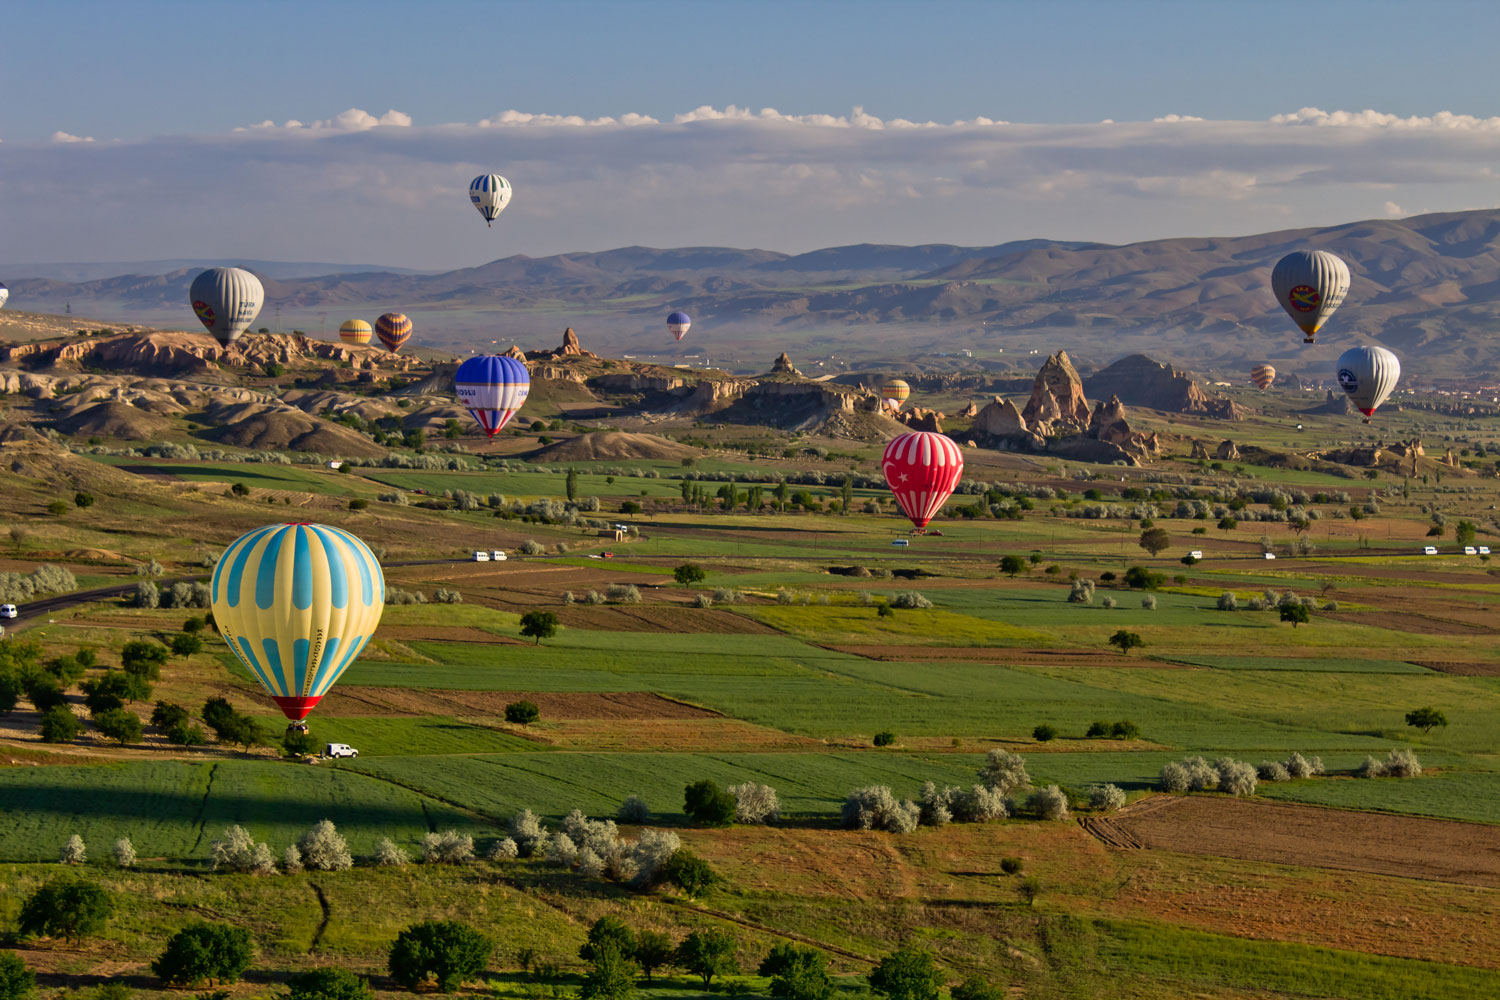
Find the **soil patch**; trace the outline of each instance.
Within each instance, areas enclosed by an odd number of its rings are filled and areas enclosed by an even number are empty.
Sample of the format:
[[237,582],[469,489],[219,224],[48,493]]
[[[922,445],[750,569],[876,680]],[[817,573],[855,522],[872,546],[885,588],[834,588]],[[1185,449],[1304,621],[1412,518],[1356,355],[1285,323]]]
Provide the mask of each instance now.
[[374,715],[401,716],[449,715],[502,717],[506,704],[523,699],[536,703],[544,720],[594,720],[703,719],[720,718],[718,713],[646,692],[510,692],[346,686],[336,688],[320,702],[318,711],[328,717]]
[[1109,651],[1040,649],[999,647],[944,647],[917,645],[856,645],[829,645],[829,649],[876,660],[906,662],[926,661],[980,662],[1008,666],[1032,666],[1109,668],[1198,669],[1193,667],[1155,661],[1142,657],[1131,657]]
[[1491,627],[1420,614],[1384,610],[1373,612],[1351,612],[1319,613],[1319,617],[1325,617],[1332,620],[1418,634],[1441,635],[1493,635],[1495,630]]
[[1140,844],[1146,848],[1310,867],[1336,869],[1500,888],[1500,828],[1482,824],[1358,812],[1210,795],[1150,796],[1108,820],[1121,833],[1117,846]]
[[1494,661],[1435,661],[1411,659],[1407,662],[1439,672],[1462,676],[1500,676],[1500,662]]

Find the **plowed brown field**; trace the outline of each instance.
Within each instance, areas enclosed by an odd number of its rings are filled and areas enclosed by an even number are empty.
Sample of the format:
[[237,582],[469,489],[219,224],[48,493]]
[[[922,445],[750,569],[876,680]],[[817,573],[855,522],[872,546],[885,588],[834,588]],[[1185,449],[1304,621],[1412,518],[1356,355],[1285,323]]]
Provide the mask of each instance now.
[[829,645],[832,650],[873,659],[902,662],[925,661],[954,661],[992,663],[998,665],[1014,665],[1109,668],[1149,667],[1159,669],[1198,669],[1193,667],[1154,661],[1143,657],[1131,657],[1107,651],[1088,650],[1040,649],[997,647],[956,647],[873,645]]
[[406,715],[503,716],[505,705],[523,698],[538,705],[543,719],[553,720],[586,719],[616,720],[681,719],[719,718],[718,713],[645,692],[514,692],[362,687],[337,687],[319,703],[319,713],[330,717],[368,715]]
[[1336,869],[1500,888],[1500,827],[1407,816],[1397,816],[1243,799],[1216,794],[1145,798],[1110,819],[1110,823],[1147,848],[1302,866]]

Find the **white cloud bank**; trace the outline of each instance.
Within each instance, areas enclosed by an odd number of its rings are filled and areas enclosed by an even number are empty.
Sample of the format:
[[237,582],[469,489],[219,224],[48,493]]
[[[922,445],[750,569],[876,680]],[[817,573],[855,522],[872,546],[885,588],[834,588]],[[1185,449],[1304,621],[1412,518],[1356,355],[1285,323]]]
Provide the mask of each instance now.
[[[58,132],[48,144],[6,143],[0,150],[0,216],[39,260],[204,256],[370,261],[432,267],[478,263],[512,253],[542,254],[636,244],[758,246],[792,251],[853,242],[986,244],[1033,236],[1125,241],[1175,235],[1242,233],[1500,203],[1493,165],[1500,154],[1500,121],[1444,112],[1414,117],[1308,108],[1262,121],[1218,121],[1175,112],[1147,122],[1030,125],[985,117],[943,123],[881,118],[858,107],[846,114],[786,114],[772,108],[700,107],[665,119],[634,113],[594,118],[505,110],[474,123],[420,124],[394,108],[379,116],[355,107],[326,119],[259,123],[224,134],[103,143]],[[469,178],[488,169],[506,174],[516,196],[493,230],[485,230],[465,198]],[[87,191],[96,210],[78,212],[78,191]]]

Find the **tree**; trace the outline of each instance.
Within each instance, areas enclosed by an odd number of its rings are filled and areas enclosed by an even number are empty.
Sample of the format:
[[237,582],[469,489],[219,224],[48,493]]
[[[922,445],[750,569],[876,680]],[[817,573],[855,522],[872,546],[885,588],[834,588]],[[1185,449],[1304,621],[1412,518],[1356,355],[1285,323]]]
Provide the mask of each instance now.
[[121,671],[107,670],[103,675],[85,681],[79,686],[84,695],[84,703],[93,716],[112,709],[121,708],[137,686],[128,675]]
[[289,991],[283,1000],[374,1000],[374,994],[365,979],[343,968],[330,967],[292,974],[287,981]]
[[121,708],[117,708],[98,713],[94,718],[94,723],[100,734],[123,745],[140,742],[142,735],[142,729],[139,717],[134,712]]
[[173,655],[184,657],[194,655],[203,651],[204,645],[202,638],[196,633],[183,632],[172,637],[171,644],[171,651]]
[[579,958],[588,962],[596,961],[603,947],[613,947],[621,956],[632,957],[636,949],[636,938],[634,932],[618,917],[607,915],[596,920],[590,927],[586,941],[579,949]]
[[537,646],[543,638],[550,639],[555,635],[559,627],[558,620],[555,613],[548,611],[532,610],[523,615],[520,621],[520,635],[528,637],[533,637]]
[[1000,988],[977,975],[972,975],[950,989],[950,1000],[1000,1000],[1002,993]]
[[1461,546],[1469,546],[1474,543],[1477,531],[1476,525],[1470,520],[1460,520],[1455,526],[1455,541]]
[[1420,729],[1425,737],[1434,727],[1446,727],[1448,723],[1444,713],[1435,707],[1428,706],[1412,710],[1406,713],[1405,718],[1406,724],[1411,727]]
[[1036,726],[1033,731],[1033,738],[1039,742],[1047,742],[1053,740],[1057,737],[1058,733],[1056,728],[1049,724],[1044,723]]
[[290,758],[300,758],[316,753],[318,743],[317,739],[308,732],[289,728],[281,739],[284,755]]
[[1138,543],[1140,547],[1148,551],[1153,557],[1170,546],[1170,535],[1164,528],[1153,527],[1142,531]]
[[1021,557],[1013,554],[1004,556],[999,563],[999,569],[1010,577],[1013,578],[1027,569],[1027,562]]
[[184,707],[177,704],[165,701],[157,701],[150,717],[151,724],[161,730],[165,731],[177,725],[186,723],[190,721],[190,715]]
[[217,732],[221,724],[232,719],[236,713],[232,706],[224,697],[210,697],[205,701],[200,714],[206,724]]
[[1117,646],[1121,652],[1128,655],[1130,649],[1141,647],[1144,643],[1139,634],[1122,629],[1114,633],[1109,640],[1109,644]]
[[0,1000],[25,1000],[33,991],[35,984],[35,975],[15,952],[5,951],[0,953]]
[[82,730],[83,724],[73,712],[65,705],[53,705],[42,714],[40,732],[43,741],[49,743],[65,743],[73,741]]
[[1233,531],[1238,525],[1237,519],[1232,516],[1226,514],[1217,522],[1217,528],[1223,531]]
[[92,494],[80,491],[75,493],[74,503],[76,507],[85,508],[94,505],[95,499]]
[[316,870],[341,871],[353,868],[353,859],[344,837],[338,833],[334,823],[324,818],[301,836],[297,845],[305,867]]
[[254,957],[250,934],[246,929],[225,924],[198,921],[187,925],[172,936],[163,952],[151,965],[152,972],[165,984],[171,986],[190,986],[204,982],[225,984],[237,982]]
[[47,505],[47,509],[53,516],[60,517],[67,513],[68,509],[66,503],[60,499],[52,501]]
[[636,936],[635,959],[641,968],[647,982],[651,981],[654,971],[670,965],[673,959],[674,948],[668,935],[662,932],[650,930],[643,930]]
[[539,709],[536,704],[528,700],[521,700],[506,705],[504,712],[506,721],[511,723],[525,725],[535,722],[539,719]]
[[690,563],[686,563],[675,568],[673,573],[674,579],[678,584],[685,586],[692,586],[703,582],[707,575],[705,570],[700,566]]
[[740,969],[735,959],[735,948],[733,940],[727,932],[720,930],[707,930],[691,932],[678,946],[675,955],[675,964],[686,971],[701,978],[705,989],[710,987],[714,976],[737,973]]
[[236,713],[231,718],[222,721],[220,726],[215,729],[220,742],[235,746],[239,746],[247,753],[252,747],[265,745],[266,737],[260,724],[256,719]]
[[435,978],[439,992],[452,993],[465,982],[476,978],[482,973],[494,947],[493,942],[471,926],[458,921],[423,921],[402,930],[391,946],[387,967],[396,983],[413,991],[429,978]]
[[828,1000],[834,994],[834,987],[827,970],[827,958],[822,952],[811,948],[791,948],[778,964],[779,968],[772,978],[769,991],[771,995],[779,1000]]
[[930,953],[923,950],[906,946],[884,957],[868,977],[870,989],[893,1000],[937,1000],[943,979]]
[[663,881],[677,888],[690,898],[696,898],[716,884],[720,879],[712,870],[708,862],[685,848],[678,848],[662,867],[661,876]]
[[1152,572],[1143,567],[1137,566],[1131,566],[1126,572],[1123,579],[1127,586],[1133,589],[1142,589],[1153,590],[1159,588],[1165,581],[1163,574]]
[[613,942],[606,942],[594,950],[591,967],[584,975],[582,984],[578,994],[580,1000],[628,1000],[635,994],[635,976],[638,970],[637,964],[629,954],[625,953]]
[[733,795],[722,789],[709,778],[686,785],[684,793],[684,812],[701,825],[713,827],[723,827],[731,824],[735,815],[735,801]]
[[168,660],[168,649],[159,643],[146,640],[133,640],[125,643],[121,651],[121,661],[123,670],[128,674],[141,677],[147,680],[156,681],[160,679],[160,668]]
[[565,483],[566,498],[570,502],[576,501],[577,497],[578,475],[576,468],[569,468],[566,474]]
[[1285,604],[1280,607],[1279,612],[1280,621],[1291,622],[1294,628],[1299,624],[1304,624],[1310,622],[1310,613],[1306,606],[1299,602]]
[[97,885],[61,875],[50,880],[34,891],[22,905],[17,921],[18,932],[24,936],[60,937],[71,943],[102,931],[113,913],[114,905],[111,894]]
[[852,505],[854,488],[852,476],[846,474],[843,479],[841,485],[841,511],[844,515],[848,514]]

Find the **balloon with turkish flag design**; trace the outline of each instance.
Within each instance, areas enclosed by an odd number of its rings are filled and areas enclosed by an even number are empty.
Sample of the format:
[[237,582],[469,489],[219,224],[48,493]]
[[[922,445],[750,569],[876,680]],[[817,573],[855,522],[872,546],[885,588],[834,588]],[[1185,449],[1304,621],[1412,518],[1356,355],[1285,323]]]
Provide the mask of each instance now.
[[962,454],[957,444],[944,434],[919,431],[901,434],[888,443],[882,459],[882,468],[889,487],[904,512],[919,530],[923,530],[952,494],[962,476],[964,464]]

